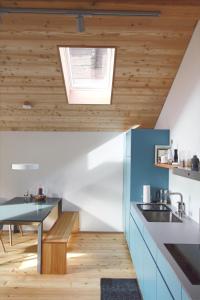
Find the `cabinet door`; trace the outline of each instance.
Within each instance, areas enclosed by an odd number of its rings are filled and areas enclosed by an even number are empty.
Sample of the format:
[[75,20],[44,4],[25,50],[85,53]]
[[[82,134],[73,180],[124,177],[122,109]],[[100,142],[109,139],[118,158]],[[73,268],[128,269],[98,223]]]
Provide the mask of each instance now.
[[[146,300],[155,300],[156,298],[156,280],[157,268],[155,263],[146,245],[143,240],[144,245],[143,248],[143,294],[143,299]],[[160,300],[162,299],[163,300],[161,297]]]
[[173,298],[166,285],[159,271],[157,269],[157,297],[154,299],[161,300],[173,300]]
[[130,214],[130,229],[129,233],[130,241],[129,240],[130,244],[130,252],[132,261],[134,262],[134,258],[136,254],[135,251],[134,246],[135,248],[135,238],[134,227],[135,225],[132,217]]
[[127,193],[127,161],[126,157],[124,157],[123,168],[123,228],[125,234],[126,231],[126,209]]
[[129,246],[129,238],[130,214],[130,185],[131,167],[131,159],[132,158],[128,157],[126,159],[126,184],[125,182],[126,188],[125,186],[126,190],[125,209],[125,231],[126,239]]
[[189,296],[187,294],[183,288],[182,289],[182,300],[190,300]]
[[174,271],[167,260],[162,253],[158,250],[157,251],[157,262],[158,268],[170,290],[172,295],[173,295],[174,299],[179,300],[181,300],[182,299],[181,290],[182,289],[181,284]]
[[138,229],[131,215],[130,217],[130,249],[131,255],[136,273],[137,275],[137,279],[141,290],[142,292],[143,284],[143,247],[142,238]]
[[125,144],[126,149],[125,154],[128,158],[129,157],[131,156],[131,147],[132,135],[132,131],[130,130],[126,133],[125,139],[125,141],[126,139]]

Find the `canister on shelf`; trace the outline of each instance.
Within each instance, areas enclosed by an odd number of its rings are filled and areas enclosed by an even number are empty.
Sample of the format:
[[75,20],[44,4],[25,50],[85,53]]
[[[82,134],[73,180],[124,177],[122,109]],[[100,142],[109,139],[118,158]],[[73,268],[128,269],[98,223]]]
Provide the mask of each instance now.
[[194,171],[199,171],[199,157],[198,159],[197,155],[194,155],[191,161],[192,163],[191,169]]

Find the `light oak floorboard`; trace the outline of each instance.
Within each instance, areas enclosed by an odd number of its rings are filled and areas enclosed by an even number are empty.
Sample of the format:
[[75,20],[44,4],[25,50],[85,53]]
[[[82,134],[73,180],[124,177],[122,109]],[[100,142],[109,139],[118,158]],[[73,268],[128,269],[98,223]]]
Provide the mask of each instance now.
[[37,259],[37,254],[36,250],[37,242],[37,235],[34,233],[25,233],[23,237],[19,234],[13,234],[13,247],[9,246],[8,232],[4,232],[3,239],[7,251],[5,255],[0,247],[0,300],[8,299],[25,300],[54,300],[65,299],[69,300],[73,299],[90,300],[100,300],[100,278],[104,277],[115,278],[135,278],[135,273],[131,261],[127,246],[122,233],[79,233],[73,234],[68,244],[68,274],[64,275],[42,275],[38,274],[36,269]]

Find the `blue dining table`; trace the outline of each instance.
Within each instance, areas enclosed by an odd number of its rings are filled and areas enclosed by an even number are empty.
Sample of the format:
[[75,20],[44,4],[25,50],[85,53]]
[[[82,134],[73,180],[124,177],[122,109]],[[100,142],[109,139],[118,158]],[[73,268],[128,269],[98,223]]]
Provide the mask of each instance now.
[[16,197],[0,204],[0,224],[19,225],[37,225],[38,235],[37,255],[38,253],[37,262],[37,269],[39,273],[41,273],[42,267],[42,249],[43,227],[43,222],[51,212],[57,205],[58,209],[58,218],[62,211],[62,198],[48,198],[48,196],[45,200],[39,201],[35,201],[34,199],[27,197]]

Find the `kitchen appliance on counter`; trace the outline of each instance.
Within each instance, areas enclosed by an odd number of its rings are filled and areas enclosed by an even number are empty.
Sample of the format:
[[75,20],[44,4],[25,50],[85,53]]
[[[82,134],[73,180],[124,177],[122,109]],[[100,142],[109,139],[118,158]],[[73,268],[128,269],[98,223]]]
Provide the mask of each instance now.
[[151,201],[151,190],[150,185],[143,185],[143,203],[150,203]]

